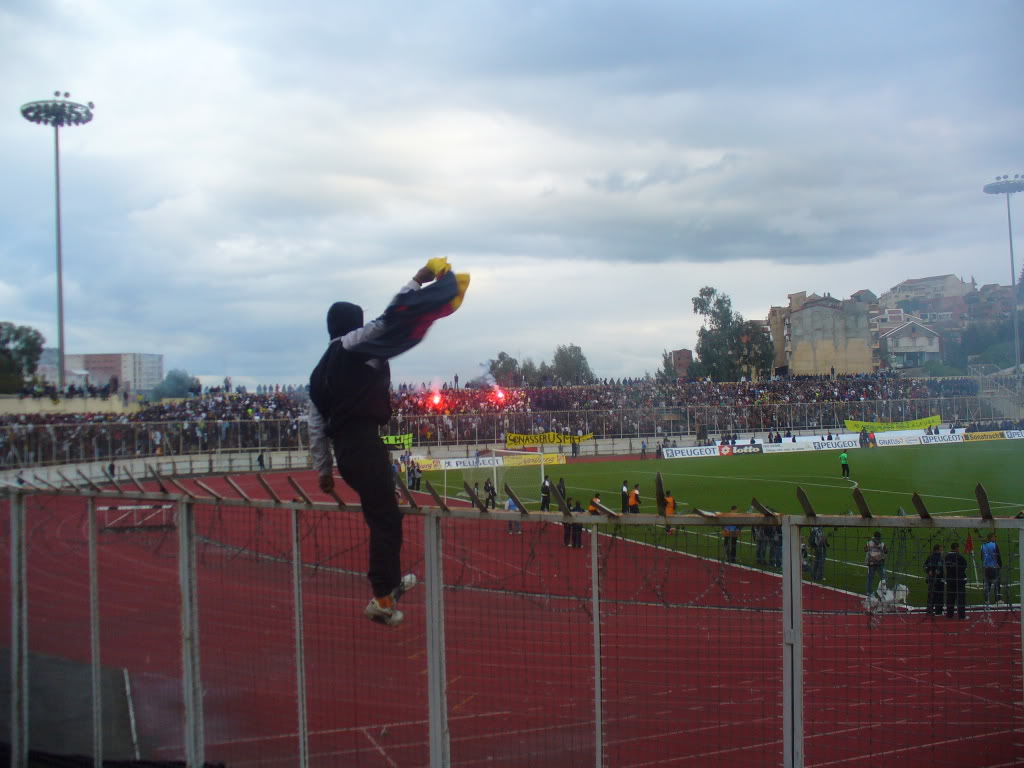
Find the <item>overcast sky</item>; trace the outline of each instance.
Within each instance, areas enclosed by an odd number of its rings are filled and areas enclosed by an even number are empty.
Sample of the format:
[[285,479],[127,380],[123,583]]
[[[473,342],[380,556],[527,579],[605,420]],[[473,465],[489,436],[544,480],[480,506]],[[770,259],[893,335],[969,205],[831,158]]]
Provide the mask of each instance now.
[[[355,300],[372,318],[427,258],[442,254],[474,280],[462,310],[439,323],[419,348],[392,362],[394,381],[468,380],[498,351],[549,360],[557,343],[580,344],[598,376],[631,376],[658,369],[661,350],[694,346],[698,324],[689,301],[704,284],[724,290],[746,317],[761,317],[800,289],[844,297],[863,287],[881,293],[905,278],[947,273],[1007,284],[1010,276],[1004,202],[980,191],[996,174],[1024,172],[1023,1],[898,2],[608,2],[594,1],[268,2],[221,0],[9,0],[0,6],[0,143],[0,319],[36,326],[56,345],[52,131],[24,122],[17,108],[61,89],[96,105],[94,122],[61,133],[67,352],[150,352],[210,383],[230,374],[238,384],[304,382],[327,342],[324,315],[332,300]],[[1017,229],[1024,230],[1024,199],[1019,199]]]

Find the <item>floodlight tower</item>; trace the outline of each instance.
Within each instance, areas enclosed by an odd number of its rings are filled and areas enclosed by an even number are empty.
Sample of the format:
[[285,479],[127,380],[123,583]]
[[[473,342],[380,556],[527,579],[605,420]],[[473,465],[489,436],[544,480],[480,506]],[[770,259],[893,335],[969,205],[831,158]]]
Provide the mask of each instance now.
[[1020,375],[1021,371],[1020,349],[1018,301],[1017,290],[1010,202],[1010,194],[1024,191],[1024,174],[1015,174],[1011,180],[1008,175],[997,176],[995,182],[985,185],[983,191],[988,194],[1005,194],[1006,203],[1011,274],[1012,298],[1012,313],[1014,333],[1015,375]]
[[94,103],[90,102],[84,105],[69,101],[70,93],[55,91],[52,99],[25,103],[20,109],[22,116],[29,122],[54,127],[55,187],[56,215],[56,263],[57,285],[58,335],[58,389],[64,391],[65,375],[64,357],[65,353],[63,309],[62,261],[60,178],[59,149],[59,128],[83,125],[93,120]]

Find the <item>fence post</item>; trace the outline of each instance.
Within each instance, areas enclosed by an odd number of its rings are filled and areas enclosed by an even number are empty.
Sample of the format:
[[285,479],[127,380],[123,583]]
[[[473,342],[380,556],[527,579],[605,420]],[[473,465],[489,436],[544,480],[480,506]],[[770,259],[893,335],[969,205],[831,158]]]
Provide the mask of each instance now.
[[801,528],[793,522],[791,517],[785,515],[781,517],[783,528],[783,693],[784,768],[803,768],[803,696],[802,677],[803,667],[802,644],[802,595]]
[[292,507],[291,511],[292,557],[292,572],[295,630],[295,657],[298,715],[299,758],[298,765],[302,768],[308,768],[308,731],[304,644],[304,618],[300,524],[300,509]]
[[185,731],[184,735],[186,764],[189,768],[202,768],[205,762],[204,747],[202,691],[200,676],[200,656],[194,532],[194,508],[192,503],[180,501],[178,507],[179,557],[179,584],[181,595],[183,686],[185,717]]
[[[1022,659],[1022,663],[1024,663],[1024,527],[1018,529],[1018,572],[1017,576],[1018,588],[1018,599],[1020,618],[1020,628],[1021,632],[1020,636]],[[1024,682],[1022,682],[1022,697],[1024,697]],[[1008,589],[1004,597],[1008,598]]]
[[595,768],[603,768],[603,720],[602,703],[603,691],[601,641],[600,589],[599,572],[599,530],[598,525],[594,524],[591,529],[591,571],[594,677],[595,744]]
[[11,496],[10,515],[11,656],[10,745],[10,765],[14,768],[25,768],[28,764],[29,738],[28,697],[29,693],[28,680],[27,592],[25,538],[25,506],[23,493],[16,492]]
[[431,768],[448,768],[450,761],[449,732],[447,718],[443,587],[441,518],[439,510],[429,510],[424,518],[424,553],[427,650],[429,762]]
[[90,633],[90,651],[93,741],[93,763],[96,768],[103,768],[103,714],[101,680],[100,628],[98,586],[97,529],[95,498],[89,497],[87,501],[89,597]]

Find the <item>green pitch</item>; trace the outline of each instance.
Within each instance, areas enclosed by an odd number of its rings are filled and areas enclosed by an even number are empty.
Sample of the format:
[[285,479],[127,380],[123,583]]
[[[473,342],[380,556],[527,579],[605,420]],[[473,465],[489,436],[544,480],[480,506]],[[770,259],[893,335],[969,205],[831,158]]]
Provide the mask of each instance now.
[[[971,444],[895,447],[849,451],[851,478],[842,478],[838,451],[665,460],[576,463],[549,467],[552,483],[564,477],[567,495],[581,498],[584,507],[594,491],[600,492],[605,505],[619,509],[621,482],[640,483],[643,513],[657,513],[654,498],[655,475],[659,472],[677,500],[679,512],[689,512],[693,506],[708,510],[726,511],[733,505],[747,512],[752,497],[785,514],[802,514],[796,499],[796,487],[803,488],[819,515],[857,514],[851,492],[859,486],[875,516],[895,516],[900,508],[916,517],[910,495],[918,491],[932,515],[979,516],[973,489],[980,482],[987,490],[994,517],[1012,517],[1024,508],[1024,441],[996,441]],[[923,564],[933,545],[958,541],[963,552],[970,531],[975,553],[968,556],[968,603],[983,603],[981,549],[988,532],[979,524],[978,529],[934,530],[887,529],[882,532],[889,551],[886,567],[889,583],[906,584],[910,589],[910,604],[921,605],[927,601]],[[871,531],[839,528],[825,530],[829,537],[824,584],[862,595],[867,590],[863,547]],[[616,533],[707,558],[723,558],[721,539],[712,529],[677,526],[677,533],[669,537],[662,526],[622,527]],[[997,538],[1003,560],[1001,598],[1019,601],[1018,548],[1016,532],[1002,531]],[[533,510],[539,508],[539,471],[506,470],[506,479]],[[757,563],[752,530],[745,526],[740,535],[736,563],[750,567],[777,570]],[[448,472],[449,489],[461,483],[457,473]]]

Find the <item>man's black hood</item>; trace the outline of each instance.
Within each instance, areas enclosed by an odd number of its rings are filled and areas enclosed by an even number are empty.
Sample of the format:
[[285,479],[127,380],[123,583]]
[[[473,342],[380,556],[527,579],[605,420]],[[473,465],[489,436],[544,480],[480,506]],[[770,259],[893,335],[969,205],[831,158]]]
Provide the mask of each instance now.
[[348,302],[336,302],[330,308],[327,315],[327,327],[331,338],[337,338],[363,325],[363,311],[361,307]]

